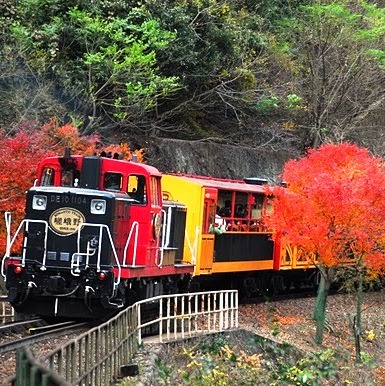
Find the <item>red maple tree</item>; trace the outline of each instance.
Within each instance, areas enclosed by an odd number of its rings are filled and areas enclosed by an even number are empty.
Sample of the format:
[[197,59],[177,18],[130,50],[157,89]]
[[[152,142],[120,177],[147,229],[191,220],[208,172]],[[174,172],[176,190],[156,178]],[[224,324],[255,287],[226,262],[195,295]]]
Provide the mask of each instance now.
[[270,189],[274,197],[274,211],[266,220],[267,224],[282,238],[282,242],[298,246],[307,255],[310,262],[318,267],[321,273],[321,280],[314,315],[317,321],[316,342],[322,343],[327,294],[336,268],[348,262],[375,274],[385,270],[385,174],[383,160],[371,156],[367,150],[347,143],[339,145],[326,144],[317,150],[312,150],[302,159],[289,161],[285,165],[282,177],[287,184],[287,188],[275,187]]
[[98,133],[88,136],[82,136],[75,126],[67,124],[60,127],[54,119],[41,127],[37,127],[26,124],[13,135],[9,135],[5,130],[0,131],[0,140],[2,144],[0,149],[0,256],[4,255],[6,246],[6,232],[4,212],[12,212],[12,230],[14,231],[16,227],[24,217],[25,191],[34,184],[38,164],[44,157],[64,154],[65,147],[71,147],[73,154],[91,155],[95,153],[99,154],[103,150],[107,152],[116,152],[122,154],[124,159],[132,159],[132,153],[127,143],[113,144],[103,147]]

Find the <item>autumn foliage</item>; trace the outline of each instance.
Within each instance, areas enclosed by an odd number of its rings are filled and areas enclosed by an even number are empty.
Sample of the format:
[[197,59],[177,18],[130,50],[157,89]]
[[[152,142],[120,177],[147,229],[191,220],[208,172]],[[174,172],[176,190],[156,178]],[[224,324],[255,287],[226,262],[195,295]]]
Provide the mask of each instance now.
[[60,126],[53,120],[42,127],[37,128],[25,127],[11,136],[4,131],[0,131],[0,137],[2,145],[0,149],[0,210],[1,214],[0,219],[0,253],[4,255],[6,242],[6,231],[3,213],[7,211],[12,213],[13,231],[20,222],[24,216],[25,193],[27,189],[33,185],[36,174],[38,164],[44,157],[64,154],[65,147],[71,147],[73,154],[91,155],[102,151],[122,154],[124,159],[132,159],[132,152],[127,144],[112,144],[103,147],[99,135],[81,136],[76,128],[70,125]]
[[299,246],[309,258],[326,267],[337,266],[346,259],[360,260],[377,272],[383,270],[385,265],[385,172],[382,160],[371,156],[367,150],[350,144],[345,143],[341,145],[325,145],[316,150],[312,150],[302,159],[289,161],[285,166],[282,176],[288,187],[271,187],[271,192],[274,196],[274,213],[266,220],[284,242]]

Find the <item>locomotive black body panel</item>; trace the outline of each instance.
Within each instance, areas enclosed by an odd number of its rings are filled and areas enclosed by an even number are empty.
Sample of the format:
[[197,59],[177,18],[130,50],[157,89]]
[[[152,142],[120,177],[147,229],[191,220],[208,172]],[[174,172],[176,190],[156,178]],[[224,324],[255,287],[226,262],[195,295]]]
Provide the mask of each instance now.
[[167,234],[163,236],[163,228],[162,231],[162,235],[165,239],[165,243],[168,248],[175,250],[175,263],[181,263],[183,257],[183,253],[185,238],[186,219],[187,213],[187,208],[183,204],[167,200],[163,201],[163,208],[166,213],[166,218],[170,225],[167,229]]
[[[105,226],[101,229],[100,225],[111,226],[114,222],[115,195],[105,192],[79,190],[75,188],[54,188],[47,187],[30,189],[27,194],[25,220],[36,220],[28,223],[25,231],[26,243],[24,247],[26,259],[44,264],[44,252],[46,252],[45,261],[46,268],[53,267],[70,268],[71,259],[78,251],[85,252],[89,243],[94,247],[99,248],[101,235],[105,241],[108,237]],[[102,243],[100,266],[107,267],[111,265],[111,247],[109,243]],[[105,201],[105,214],[91,214],[91,205],[94,201]],[[33,203],[37,196],[46,196],[46,210],[34,209]],[[90,224],[99,224],[94,226],[90,225],[84,226],[79,235],[77,231],[81,223]],[[79,263],[84,263],[82,255],[78,255]],[[93,265],[97,262],[90,260],[89,264]],[[47,226],[48,233],[44,232]]]
[[[18,312],[48,316],[64,315],[75,318],[95,318],[108,314],[108,309],[116,309],[120,305],[109,300],[117,295],[112,269],[114,262],[113,246],[114,236],[109,230],[114,228],[116,199],[113,193],[73,188],[57,187],[36,187],[27,192],[22,254],[7,267],[6,286],[9,293],[9,300]],[[13,267],[19,264],[25,268],[19,273],[15,273]],[[102,279],[97,275],[102,271]]]

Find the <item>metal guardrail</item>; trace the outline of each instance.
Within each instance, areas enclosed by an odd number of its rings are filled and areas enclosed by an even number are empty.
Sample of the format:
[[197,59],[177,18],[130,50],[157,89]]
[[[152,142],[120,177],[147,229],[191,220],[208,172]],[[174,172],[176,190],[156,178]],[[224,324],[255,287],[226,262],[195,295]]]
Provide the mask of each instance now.
[[17,378],[15,382],[15,386],[69,386],[68,384],[55,374],[38,362],[33,356],[31,352],[28,347],[24,347],[19,349],[17,353]]
[[228,291],[203,292],[184,294],[167,295],[154,298],[149,302],[154,302],[159,301],[159,318],[145,323],[141,323],[141,307],[149,303],[148,299],[136,303],[138,310],[138,343],[142,344],[142,330],[147,327],[157,325],[158,335],[158,340],[160,343],[181,338],[191,337],[200,334],[218,332],[231,328],[238,328],[238,293],[235,289]]
[[[162,342],[199,335],[200,334],[218,332],[228,329],[238,327],[238,292],[234,290],[219,291],[169,295],[164,295],[141,301],[126,309],[102,325],[92,329],[52,352],[48,357],[40,361],[42,368],[49,369],[55,379],[63,379],[63,384],[74,385],[90,385],[101,386],[108,385],[120,377],[123,367],[129,365],[143,340],[142,336],[148,329],[157,330],[157,341]],[[149,310],[156,311],[159,316],[155,319],[144,321],[146,314]]]
[[6,301],[7,297],[8,296],[0,296],[0,322],[3,323],[13,321],[15,316],[14,309],[8,301]]

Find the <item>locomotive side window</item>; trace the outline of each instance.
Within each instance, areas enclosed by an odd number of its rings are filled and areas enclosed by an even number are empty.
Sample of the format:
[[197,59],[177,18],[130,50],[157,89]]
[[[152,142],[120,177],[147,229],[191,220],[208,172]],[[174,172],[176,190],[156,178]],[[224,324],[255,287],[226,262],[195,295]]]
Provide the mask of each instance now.
[[112,190],[117,191],[121,190],[122,182],[122,174],[118,173],[105,173],[104,178],[104,188],[107,190]]
[[131,198],[138,202],[142,204],[146,203],[146,180],[145,176],[141,175],[130,175],[128,178],[127,192],[130,197]]
[[53,186],[54,184],[54,169],[50,167],[45,167],[47,168],[44,168],[41,178],[40,185],[43,186]]
[[151,197],[152,205],[159,206],[161,205],[161,198],[160,191],[161,193],[160,183],[160,179],[156,177],[151,177],[151,181],[150,179],[151,185]]

